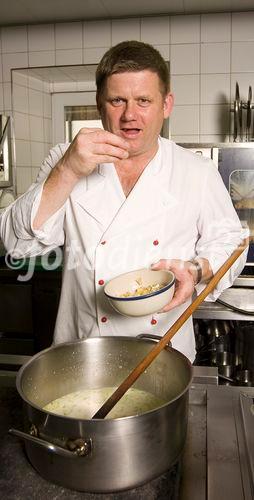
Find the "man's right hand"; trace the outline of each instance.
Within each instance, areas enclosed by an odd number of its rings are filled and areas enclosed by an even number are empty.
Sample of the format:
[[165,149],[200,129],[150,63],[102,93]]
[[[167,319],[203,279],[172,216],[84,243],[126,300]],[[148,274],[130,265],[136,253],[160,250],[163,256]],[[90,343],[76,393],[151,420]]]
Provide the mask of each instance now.
[[103,163],[113,163],[120,160],[128,158],[128,144],[125,140],[118,136],[102,129],[82,128],[76,136],[63,156],[52,170],[47,179],[44,185],[39,207],[33,221],[33,229],[38,229],[64,204],[75,186],[80,179],[91,174],[98,164]]
[[62,168],[67,168],[74,176],[78,181],[81,177],[90,175],[99,163],[113,163],[120,160],[128,158],[128,151],[129,145],[124,139],[110,132],[96,128],[82,128],[72,142],[60,162]]

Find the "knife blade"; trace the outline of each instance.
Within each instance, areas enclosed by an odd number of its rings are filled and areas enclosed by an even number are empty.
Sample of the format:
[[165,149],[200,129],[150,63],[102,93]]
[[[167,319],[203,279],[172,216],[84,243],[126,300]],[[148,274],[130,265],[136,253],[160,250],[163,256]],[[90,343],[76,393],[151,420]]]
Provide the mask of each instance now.
[[233,139],[235,143],[237,141],[238,133],[239,115],[239,108],[240,98],[239,85],[237,81],[236,84],[235,92],[234,111],[234,126]]
[[248,94],[247,109],[246,127],[246,141],[249,141],[250,139],[251,118],[251,111],[252,93],[252,88],[253,87],[249,86]]

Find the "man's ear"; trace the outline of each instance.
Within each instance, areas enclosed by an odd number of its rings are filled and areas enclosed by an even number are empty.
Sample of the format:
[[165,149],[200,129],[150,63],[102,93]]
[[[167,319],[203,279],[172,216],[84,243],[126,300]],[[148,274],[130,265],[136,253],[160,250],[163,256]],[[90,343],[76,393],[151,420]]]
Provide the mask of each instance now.
[[170,92],[165,96],[164,101],[164,118],[168,118],[172,110],[174,103],[174,97],[172,93]]

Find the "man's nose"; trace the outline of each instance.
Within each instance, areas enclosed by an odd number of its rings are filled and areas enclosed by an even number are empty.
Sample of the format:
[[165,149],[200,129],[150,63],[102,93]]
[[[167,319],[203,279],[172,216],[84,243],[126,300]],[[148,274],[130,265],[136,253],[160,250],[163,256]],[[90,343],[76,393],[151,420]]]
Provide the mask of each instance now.
[[136,106],[135,102],[126,102],[123,112],[122,117],[123,120],[130,121],[135,119],[136,115]]

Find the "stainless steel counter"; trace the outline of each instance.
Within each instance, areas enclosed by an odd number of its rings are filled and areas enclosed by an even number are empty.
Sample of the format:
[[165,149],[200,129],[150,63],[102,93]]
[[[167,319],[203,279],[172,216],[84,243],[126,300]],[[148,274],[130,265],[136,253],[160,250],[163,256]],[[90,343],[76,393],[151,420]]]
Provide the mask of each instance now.
[[191,387],[190,394],[189,421],[188,432],[183,461],[183,474],[179,500],[237,500],[254,500],[254,388],[232,387],[196,384]]

